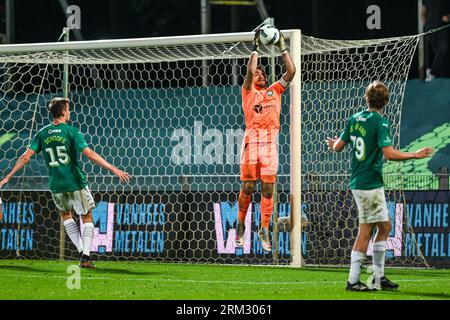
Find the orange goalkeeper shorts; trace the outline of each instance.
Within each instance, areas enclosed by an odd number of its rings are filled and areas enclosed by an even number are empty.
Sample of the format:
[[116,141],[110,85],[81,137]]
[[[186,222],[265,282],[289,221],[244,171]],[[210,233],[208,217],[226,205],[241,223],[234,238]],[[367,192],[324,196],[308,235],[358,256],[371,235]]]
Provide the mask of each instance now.
[[241,174],[240,180],[245,181],[255,181],[259,179],[264,182],[269,183],[275,183],[278,169],[278,164],[279,160],[278,153],[278,145],[272,142],[270,143],[244,143],[241,152],[240,162]]

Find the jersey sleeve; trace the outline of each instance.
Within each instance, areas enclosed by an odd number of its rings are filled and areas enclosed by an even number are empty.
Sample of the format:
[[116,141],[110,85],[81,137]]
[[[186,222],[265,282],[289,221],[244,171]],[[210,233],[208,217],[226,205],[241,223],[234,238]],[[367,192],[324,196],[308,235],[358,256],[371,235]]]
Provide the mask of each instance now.
[[390,134],[390,125],[388,120],[386,119],[382,119],[382,120],[378,122],[377,131],[378,144],[380,148],[389,147],[387,146],[392,146],[392,140]]
[[277,81],[271,85],[270,88],[277,92],[277,93],[281,95],[286,89],[279,81]]
[[350,143],[350,132],[351,122],[351,118],[349,118],[346,122],[346,123],[345,127],[340,136],[340,139],[346,143]]
[[42,148],[42,145],[40,137],[40,132],[38,132],[35,136],[30,145],[29,144],[29,149],[30,149],[37,153],[41,152]]
[[86,148],[88,147],[88,145],[85,140],[82,134],[79,130],[75,129],[75,137],[74,142],[75,140],[75,146],[78,151],[81,152]]

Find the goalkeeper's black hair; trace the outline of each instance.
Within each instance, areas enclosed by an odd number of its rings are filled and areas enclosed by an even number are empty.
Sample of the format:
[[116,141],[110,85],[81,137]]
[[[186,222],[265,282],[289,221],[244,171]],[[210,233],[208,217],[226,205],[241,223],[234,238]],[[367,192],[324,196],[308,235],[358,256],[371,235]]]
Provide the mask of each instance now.
[[265,71],[264,67],[261,65],[259,65],[255,68],[261,70],[264,76],[266,83],[266,88],[269,84],[269,79],[267,73]]

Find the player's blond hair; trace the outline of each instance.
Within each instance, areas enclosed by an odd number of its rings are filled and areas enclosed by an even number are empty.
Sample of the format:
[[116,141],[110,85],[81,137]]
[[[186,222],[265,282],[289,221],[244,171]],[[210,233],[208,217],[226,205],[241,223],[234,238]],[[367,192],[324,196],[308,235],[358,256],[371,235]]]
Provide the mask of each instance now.
[[387,86],[383,83],[379,81],[375,81],[368,85],[365,91],[365,97],[368,104],[370,108],[373,108],[379,110],[383,109],[387,104],[389,100],[389,90]]

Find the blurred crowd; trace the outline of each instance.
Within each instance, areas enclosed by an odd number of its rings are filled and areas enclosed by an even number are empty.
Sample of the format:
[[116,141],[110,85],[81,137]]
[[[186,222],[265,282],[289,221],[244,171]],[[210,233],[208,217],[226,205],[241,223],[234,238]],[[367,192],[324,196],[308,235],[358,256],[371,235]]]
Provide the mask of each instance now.
[[[437,78],[443,77],[450,78],[450,28],[443,29],[445,30],[432,33],[426,37],[426,77],[425,81],[431,81]],[[422,21],[424,25],[424,31],[427,31],[449,25],[450,21],[450,0],[423,0],[422,15]]]

